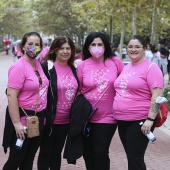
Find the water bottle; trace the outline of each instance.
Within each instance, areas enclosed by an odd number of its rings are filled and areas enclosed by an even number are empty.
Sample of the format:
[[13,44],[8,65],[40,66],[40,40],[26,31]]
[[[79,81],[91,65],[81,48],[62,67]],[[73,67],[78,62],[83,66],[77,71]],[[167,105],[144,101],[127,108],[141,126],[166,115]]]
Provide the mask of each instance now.
[[[18,138],[16,142],[15,147],[18,151],[19,150],[21,149],[24,142],[24,141],[25,140]],[[25,129],[26,129],[25,125],[24,128]]]
[[16,142],[15,147],[17,150],[20,150],[22,147],[24,141],[25,140],[21,139],[18,138]]
[[[156,139],[156,138],[152,132],[151,131],[147,134],[146,135],[150,142],[154,142]],[[139,125],[143,125],[143,122],[140,122]]]

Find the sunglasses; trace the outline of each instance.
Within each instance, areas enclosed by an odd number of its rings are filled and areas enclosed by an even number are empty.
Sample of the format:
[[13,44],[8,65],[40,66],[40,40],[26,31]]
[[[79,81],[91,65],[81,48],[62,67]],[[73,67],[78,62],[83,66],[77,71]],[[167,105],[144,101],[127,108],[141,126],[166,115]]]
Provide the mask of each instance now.
[[39,84],[42,85],[42,80],[38,71],[36,69],[35,73],[38,78]]

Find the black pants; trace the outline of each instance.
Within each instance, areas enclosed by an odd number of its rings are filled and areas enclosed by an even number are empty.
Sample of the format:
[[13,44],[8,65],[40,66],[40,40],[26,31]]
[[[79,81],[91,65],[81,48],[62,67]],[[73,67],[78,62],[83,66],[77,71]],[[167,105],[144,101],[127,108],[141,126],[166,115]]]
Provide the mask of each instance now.
[[66,137],[68,133],[69,124],[60,124],[56,125],[53,125],[52,129],[52,133],[49,137],[46,131],[45,133],[40,147],[40,152],[38,158],[38,170],[48,170],[50,167],[50,170],[60,170],[61,164],[61,154],[65,143]]
[[[146,170],[146,166],[144,161],[144,157],[146,149],[148,145],[149,140],[148,139],[142,132],[141,130],[141,126],[139,124],[140,122],[144,122],[146,120],[140,120],[136,121],[118,121],[118,130],[120,138],[126,153],[128,161],[128,170]],[[153,131],[155,126],[155,122],[150,130]]]
[[3,170],[17,170],[19,167],[19,170],[32,170],[34,158],[39,146],[40,146],[42,134],[44,132],[40,131],[40,136],[31,138],[27,138],[25,139],[22,147],[21,150],[17,150],[15,147],[16,141],[17,139],[15,135],[14,137],[11,144],[10,149],[9,157],[3,168]]
[[117,126],[117,124],[111,124],[95,123],[91,123],[91,129],[89,137],[85,137],[83,138],[84,152],[83,156],[85,161],[86,167],[87,170],[109,170],[110,168],[109,149],[110,144],[113,136],[116,130]]
[[8,55],[8,50],[6,50],[6,55]]

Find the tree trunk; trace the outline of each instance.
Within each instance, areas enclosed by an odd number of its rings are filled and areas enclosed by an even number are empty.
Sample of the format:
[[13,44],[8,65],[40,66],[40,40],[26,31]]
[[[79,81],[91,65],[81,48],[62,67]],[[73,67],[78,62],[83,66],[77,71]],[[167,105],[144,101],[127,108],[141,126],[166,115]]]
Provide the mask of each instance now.
[[112,17],[110,17],[110,43],[113,43],[113,34],[112,21]]
[[133,28],[133,35],[136,35],[137,34],[136,27],[136,9],[137,7],[135,5],[133,12],[133,22],[132,20]]
[[153,4],[153,9],[152,18],[152,22],[151,35],[151,39],[150,43],[153,44],[155,43],[155,32],[156,22],[157,14],[156,1],[154,1]]
[[124,39],[125,25],[125,18],[123,15],[122,20],[122,26],[121,35],[119,47],[119,55],[121,60],[123,60],[122,55],[122,51]]

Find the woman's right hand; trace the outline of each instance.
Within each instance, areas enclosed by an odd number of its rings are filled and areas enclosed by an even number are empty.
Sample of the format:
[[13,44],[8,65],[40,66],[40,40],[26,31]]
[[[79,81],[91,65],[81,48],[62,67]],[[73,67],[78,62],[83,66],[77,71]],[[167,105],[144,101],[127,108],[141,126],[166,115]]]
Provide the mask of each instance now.
[[149,134],[152,126],[153,124],[153,122],[148,120],[146,120],[143,124],[141,128],[142,131],[144,135]]
[[19,123],[13,123],[16,133],[17,138],[23,139],[24,141],[25,138],[26,130],[24,126],[23,126],[21,122],[17,122]]

